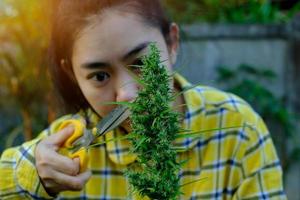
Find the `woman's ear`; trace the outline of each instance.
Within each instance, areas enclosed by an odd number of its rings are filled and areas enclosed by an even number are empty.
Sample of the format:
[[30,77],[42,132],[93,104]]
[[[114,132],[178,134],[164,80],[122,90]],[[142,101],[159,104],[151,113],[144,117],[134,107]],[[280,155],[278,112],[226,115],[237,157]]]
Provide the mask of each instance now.
[[170,36],[169,53],[172,65],[176,63],[177,58],[177,54],[179,47],[179,41],[180,37],[179,32],[179,28],[177,24],[175,23],[171,23],[170,28]]
[[75,76],[72,68],[70,62],[66,59],[61,59],[60,62],[61,67],[63,72],[73,81],[76,83],[77,83],[77,79],[76,81]]

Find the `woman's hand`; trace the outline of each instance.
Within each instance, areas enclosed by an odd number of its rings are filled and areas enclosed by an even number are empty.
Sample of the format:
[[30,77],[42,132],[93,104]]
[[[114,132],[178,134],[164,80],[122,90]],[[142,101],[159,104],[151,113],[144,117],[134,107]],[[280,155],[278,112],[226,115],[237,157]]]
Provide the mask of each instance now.
[[82,173],[79,173],[80,169],[79,158],[71,159],[58,153],[59,148],[63,145],[66,140],[73,134],[74,128],[72,127],[66,127],[60,131],[46,138],[40,142],[37,146],[35,151],[36,165],[37,170],[43,184],[47,192],[51,195],[55,195],[62,191],[70,190],[74,191],[78,191],[82,189],[90,177],[92,172],[86,171]]

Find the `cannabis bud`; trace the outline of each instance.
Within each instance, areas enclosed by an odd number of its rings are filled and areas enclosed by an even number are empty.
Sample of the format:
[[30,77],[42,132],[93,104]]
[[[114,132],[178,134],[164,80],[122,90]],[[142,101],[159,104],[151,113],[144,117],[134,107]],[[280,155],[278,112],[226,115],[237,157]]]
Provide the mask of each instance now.
[[150,53],[142,59],[143,64],[140,68],[140,72],[139,83],[142,84],[142,88],[139,92],[137,97],[130,107],[131,111],[132,131],[130,140],[133,145],[132,151],[137,155],[137,161],[129,167],[125,174],[128,178],[130,183],[133,187],[133,189],[143,196],[147,196],[152,199],[167,200],[177,200],[180,194],[180,189],[178,173],[180,169],[180,165],[176,160],[176,152],[172,147],[172,143],[175,139],[176,134],[179,132],[179,114],[172,110],[171,106],[174,98],[170,86],[171,77],[160,61],[160,55],[159,51],[155,45],[151,43],[150,48]]

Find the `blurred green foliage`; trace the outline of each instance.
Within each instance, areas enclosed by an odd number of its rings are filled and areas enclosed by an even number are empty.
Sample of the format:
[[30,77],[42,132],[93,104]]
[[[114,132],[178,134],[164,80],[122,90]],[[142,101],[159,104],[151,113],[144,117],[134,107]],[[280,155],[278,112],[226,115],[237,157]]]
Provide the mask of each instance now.
[[[1,120],[0,128],[1,142],[10,145],[14,143],[14,138],[19,138],[20,142],[25,139],[29,140],[41,130],[41,126],[44,128],[48,121],[47,116],[50,102],[50,95],[49,91],[50,87],[47,69],[47,54],[49,31],[49,10],[48,1],[26,0],[26,3],[22,3],[18,0],[2,0],[0,4],[0,75],[0,116]],[[20,133],[22,137],[19,137]]]
[[300,118],[291,112],[290,111],[287,106],[284,97],[278,97],[270,90],[266,86],[276,80],[277,75],[271,70],[244,64],[242,64],[235,69],[224,66],[218,68],[218,82],[225,86],[227,91],[234,93],[246,100],[260,114],[267,124],[270,130],[273,139],[281,160],[284,169],[287,170],[292,163],[299,160],[300,145],[297,141],[296,123]]
[[181,0],[164,0],[165,4],[169,11],[171,18],[180,23],[208,22],[209,23],[267,23],[279,23],[287,21],[294,16],[294,14],[300,11],[300,3],[294,6],[291,10],[286,12],[280,11],[278,7],[267,0],[200,0],[202,1],[196,0],[183,1]]

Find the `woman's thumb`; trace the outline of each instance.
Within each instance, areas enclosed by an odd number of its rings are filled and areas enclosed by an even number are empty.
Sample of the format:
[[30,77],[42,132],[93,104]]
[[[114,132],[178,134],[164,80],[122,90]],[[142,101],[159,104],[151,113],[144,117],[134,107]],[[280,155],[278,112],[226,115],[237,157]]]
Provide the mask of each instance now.
[[67,139],[73,134],[74,130],[74,126],[68,126],[64,128],[56,133],[51,135],[49,138],[48,143],[49,141],[52,145],[57,146],[62,146]]

